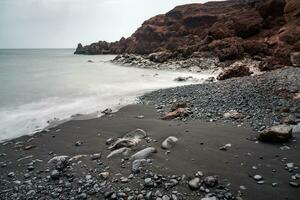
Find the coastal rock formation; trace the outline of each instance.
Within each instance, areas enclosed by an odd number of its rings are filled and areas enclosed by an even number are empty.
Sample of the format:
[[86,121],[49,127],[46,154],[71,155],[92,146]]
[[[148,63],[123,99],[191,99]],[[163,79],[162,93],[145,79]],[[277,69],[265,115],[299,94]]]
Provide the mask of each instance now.
[[144,55],[149,55],[149,60],[154,62],[161,63],[171,59],[184,59],[194,57],[218,57],[220,61],[241,59],[246,56],[257,56],[265,63],[262,68],[265,70],[270,70],[275,69],[284,65],[291,65],[291,61],[290,57],[291,53],[300,51],[300,4],[299,0],[229,0],[218,2],[210,2],[202,4],[191,4],[178,6],[165,14],[158,15],[147,20],[129,38],[121,38],[119,41],[110,43],[104,41],[100,41],[86,46],[78,45],[75,54],[119,54],[128,53]]

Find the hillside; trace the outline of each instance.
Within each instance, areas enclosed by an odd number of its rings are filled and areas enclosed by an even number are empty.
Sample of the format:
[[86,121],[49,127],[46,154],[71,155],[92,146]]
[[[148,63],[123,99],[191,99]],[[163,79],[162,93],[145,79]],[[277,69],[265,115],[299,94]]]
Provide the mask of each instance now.
[[158,15],[144,22],[130,38],[122,38],[116,42],[110,43],[102,41],[85,46],[79,44],[76,50],[75,54],[121,54],[125,53],[138,54],[147,54],[158,52],[165,57],[163,61],[170,58],[183,59],[191,57],[207,57],[216,56],[222,61],[240,59],[247,55],[253,58],[264,62],[265,71],[283,65],[290,65],[290,53],[300,51],[300,0],[231,0],[221,2],[210,2],[202,4],[191,4],[179,6],[165,14]]

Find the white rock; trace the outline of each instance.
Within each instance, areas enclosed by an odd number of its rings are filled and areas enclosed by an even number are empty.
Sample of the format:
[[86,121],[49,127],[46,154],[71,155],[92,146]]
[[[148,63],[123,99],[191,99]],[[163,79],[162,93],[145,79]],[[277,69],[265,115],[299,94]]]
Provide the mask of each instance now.
[[173,136],[171,136],[167,138],[162,142],[161,147],[164,149],[168,149],[172,148],[177,142],[178,140],[179,139]]
[[260,181],[264,178],[260,175],[256,175],[252,177],[255,179],[253,180]]
[[219,200],[215,197],[204,197],[206,198],[201,198],[201,200]]
[[131,160],[137,160],[144,159],[148,157],[152,154],[157,152],[156,148],[152,147],[148,147],[144,149],[139,151],[130,157]]
[[124,156],[130,155],[129,154],[131,150],[132,149],[126,148],[128,147],[124,147],[119,149],[118,149],[111,152],[107,157],[107,159],[115,156],[121,154]]
[[69,159],[69,156],[61,155],[63,156],[56,156],[49,160],[48,163],[57,162],[62,161],[63,162]]

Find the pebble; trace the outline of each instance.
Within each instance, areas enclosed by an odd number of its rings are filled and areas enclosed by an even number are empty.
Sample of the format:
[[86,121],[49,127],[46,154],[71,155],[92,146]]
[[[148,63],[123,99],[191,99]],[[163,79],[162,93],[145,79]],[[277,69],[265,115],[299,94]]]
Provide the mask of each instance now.
[[161,145],[161,148],[166,149],[170,149],[178,142],[178,138],[177,138],[173,136],[170,136],[164,140]]
[[298,188],[299,186],[300,185],[296,182],[289,182],[290,186],[295,187],[293,188]]
[[51,170],[51,175],[50,175],[52,179],[58,179],[60,175],[58,170],[53,170],[52,172]]
[[272,183],[272,187],[277,187],[278,185],[278,183]]
[[201,200],[219,200],[215,197],[204,197],[206,198],[201,198]]
[[81,141],[77,141],[77,143],[76,141],[74,145],[77,147],[81,146],[82,144],[82,142]]
[[9,172],[7,176],[10,178],[11,178],[15,177],[15,173],[14,172],[10,172],[10,174]]
[[259,181],[260,181],[264,178],[260,175],[255,175],[253,176],[254,180]]
[[218,183],[218,179],[216,177],[212,176],[207,176],[204,180],[205,185],[208,187],[215,187]]
[[231,144],[227,144],[223,146],[219,148],[219,149],[223,151],[227,151],[229,147],[233,146]]
[[101,153],[96,153],[91,155],[91,160],[97,160],[101,158]]
[[139,160],[144,159],[157,152],[156,148],[152,147],[148,147],[144,149],[139,151],[130,157],[131,160]]
[[153,182],[151,178],[148,178],[144,179],[144,185],[147,187],[152,187],[153,186]]
[[188,182],[188,184],[191,190],[195,190],[199,189],[200,185],[200,178],[196,177],[197,178],[194,178]]

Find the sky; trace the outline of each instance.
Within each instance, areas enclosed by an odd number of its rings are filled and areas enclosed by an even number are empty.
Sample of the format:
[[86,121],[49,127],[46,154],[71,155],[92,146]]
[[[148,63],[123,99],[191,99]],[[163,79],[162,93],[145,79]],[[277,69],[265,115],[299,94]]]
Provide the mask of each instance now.
[[89,44],[100,40],[113,41],[119,40],[122,36],[128,37],[147,19],[158,14],[166,13],[177,5],[192,3],[202,3],[208,0],[0,0],[0,48],[75,48],[80,41],[83,44]]

